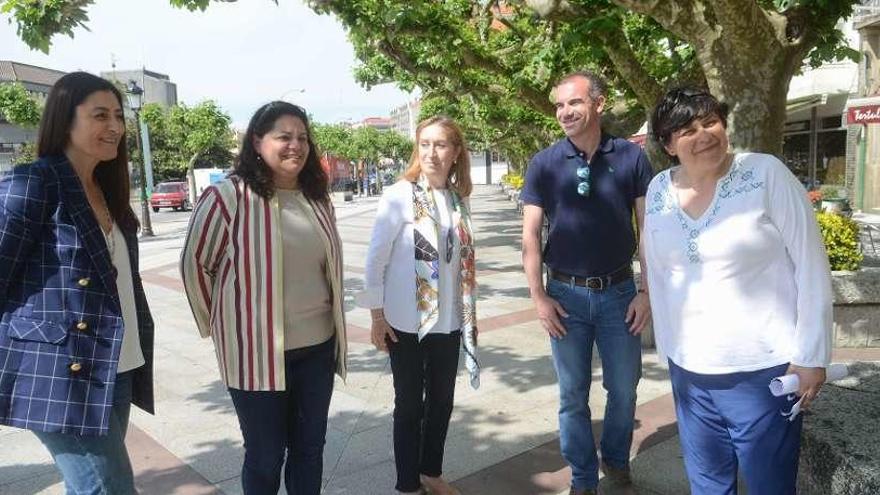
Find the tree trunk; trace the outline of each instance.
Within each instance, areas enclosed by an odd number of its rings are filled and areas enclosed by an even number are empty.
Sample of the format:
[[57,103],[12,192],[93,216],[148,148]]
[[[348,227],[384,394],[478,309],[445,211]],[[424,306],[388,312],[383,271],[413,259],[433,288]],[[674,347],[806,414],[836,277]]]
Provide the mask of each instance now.
[[187,166],[187,180],[189,185],[188,192],[191,207],[195,208],[196,200],[196,186],[194,170],[194,166],[197,159],[200,153],[195,153],[190,159]]
[[705,72],[710,92],[721,101],[729,105],[728,132],[732,148],[737,151],[750,151],[763,152],[781,156],[784,126],[786,119],[787,92],[794,71],[781,50],[777,53],[758,53],[744,54],[739,63],[732,56],[722,57],[711,54],[712,49],[708,48],[697,53]]

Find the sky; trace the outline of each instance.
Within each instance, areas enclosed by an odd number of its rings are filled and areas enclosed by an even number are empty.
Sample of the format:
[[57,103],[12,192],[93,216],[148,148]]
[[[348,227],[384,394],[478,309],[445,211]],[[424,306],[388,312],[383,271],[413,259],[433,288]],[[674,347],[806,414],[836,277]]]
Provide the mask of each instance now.
[[281,98],[301,105],[319,122],[357,121],[370,116],[387,116],[392,109],[417,96],[403,92],[393,84],[384,84],[367,91],[354,80],[353,70],[357,62],[342,25],[331,15],[318,16],[300,0],[281,0],[277,6],[271,0],[241,0],[230,3],[214,3],[204,12],[193,12],[172,8],[168,0],[97,0],[89,9],[88,30],[77,28],[74,39],[61,35],[55,36],[49,55],[29,49],[15,34],[15,25],[6,22],[8,17],[0,15],[0,58],[64,71],[85,70],[96,74],[111,69],[114,59],[117,70],[146,69],[168,75],[177,86],[179,101],[190,105],[212,98],[231,116],[235,127],[244,128],[253,112],[264,103]]

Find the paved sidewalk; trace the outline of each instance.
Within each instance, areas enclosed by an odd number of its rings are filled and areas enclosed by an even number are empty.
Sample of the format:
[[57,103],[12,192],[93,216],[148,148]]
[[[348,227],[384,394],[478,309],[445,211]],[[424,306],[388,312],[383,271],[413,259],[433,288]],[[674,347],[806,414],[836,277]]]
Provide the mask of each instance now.
[[[556,417],[558,396],[547,336],[537,323],[520,263],[520,219],[513,205],[494,186],[480,186],[472,199],[477,245],[482,385],[478,392],[468,388],[463,369],[457,381],[456,403],[447,442],[444,474],[466,495],[552,495],[568,493],[569,472],[559,454]],[[141,261],[142,275],[156,322],[156,374],[157,416],[151,416],[133,408],[128,444],[141,494],[241,494],[239,474],[243,453],[237,422],[227,393],[220,382],[212,342],[198,338],[176,268],[186,226],[184,218],[158,225],[157,237],[142,240]],[[393,493],[392,421],[393,393],[388,357],[369,345],[369,312],[354,306],[353,294],[363,287],[364,262],[377,198],[358,198],[352,202],[338,204],[337,215],[344,246],[346,301],[350,347],[350,373],[346,384],[338,380],[332,401],[324,471],[326,494],[384,495]],[[683,477],[677,443],[668,376],[652,351],[645,352],[633,451],[640,494],[679,493]],[[0,495],[63,494],[63,487],[46,451],[30,432],[0,426]],[[604,404],[598,357],[590,402],[598,433]]]

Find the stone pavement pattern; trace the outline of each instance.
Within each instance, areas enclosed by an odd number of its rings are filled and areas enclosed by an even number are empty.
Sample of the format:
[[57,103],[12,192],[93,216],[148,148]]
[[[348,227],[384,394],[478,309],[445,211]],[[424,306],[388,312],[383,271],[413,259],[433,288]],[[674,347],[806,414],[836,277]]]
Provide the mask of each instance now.
[[[551,495],[568,493],[569,472],[558,452],[557,391],[548,338],[536,321],[520,261],[520,219],[513,205],[493,186],[478,186],[472,199],[477,245],[482,386],[477,392],[467,386],[464,372],[459,373],[455,406],[447,442],[444,475],[466,495]],[[166,221],[155,225],[157,238],[141,241],[141,273],[156,322],[156,376],[157,416],[151,416],[133,408],[128,441],[139,489],[144,495],[241,493],[239,476],[243,453],[237,421],[227,393],[219,379],[212,341],[199,339],[176,270],[188,213],[160,213]],[[352,203],[338,203],[337,214],[344,250],[350,369],[346,384],[338,379],[332,400],[324,466],[325,494],[393,494],[394,476],[392,433],[393,388],[388,358],[369,344],[369,312],[354,305],[353,296],[363,285],[364,263],[376,206],[376,198],[361,198]],[[633,451],[635,478],[645,487],[637,493],[686,493],[677,441],[668,376],[651,350],[645,352]],[[30,432],[0,426],[0,495],[61,494],[64,489],[46,451]],[[598,433],[605,401],[597,352],[590,404]]]

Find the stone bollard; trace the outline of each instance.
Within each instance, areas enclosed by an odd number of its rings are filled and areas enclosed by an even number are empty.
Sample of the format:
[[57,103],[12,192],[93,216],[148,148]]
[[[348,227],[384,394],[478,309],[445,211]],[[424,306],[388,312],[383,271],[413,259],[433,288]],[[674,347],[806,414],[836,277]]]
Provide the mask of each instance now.
[[798,481],[800,495],[859,495],[880,494],[880,363],[857,363],[850,366],[850,377],[824,386],[819,397],[812,405],[805,418]]

